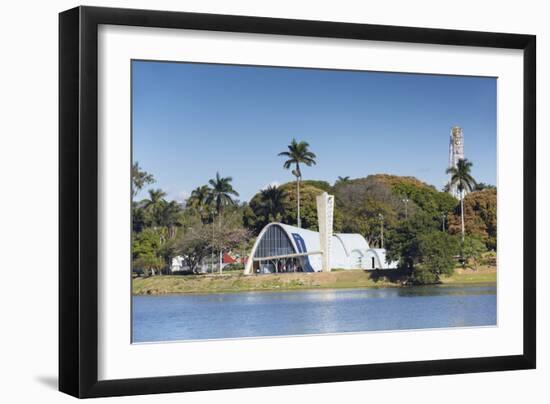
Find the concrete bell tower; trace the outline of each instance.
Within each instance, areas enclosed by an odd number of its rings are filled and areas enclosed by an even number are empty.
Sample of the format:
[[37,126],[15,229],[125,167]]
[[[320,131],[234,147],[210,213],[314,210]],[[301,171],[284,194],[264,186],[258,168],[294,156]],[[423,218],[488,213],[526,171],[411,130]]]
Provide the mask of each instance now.
[[333,230],[334,196],[324,192],[324,193],[316,197],[317,211],[320,242],[320,246],[322,253],[322,272],[330,272],[331,268],[330,263],[330,257],[331,245]]

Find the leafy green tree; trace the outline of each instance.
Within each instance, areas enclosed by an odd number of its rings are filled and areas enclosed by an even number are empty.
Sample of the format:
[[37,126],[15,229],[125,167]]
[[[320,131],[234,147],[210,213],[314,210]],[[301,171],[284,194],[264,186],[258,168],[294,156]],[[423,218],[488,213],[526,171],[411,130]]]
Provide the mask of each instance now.
[[416,264],[420,262],[421,255],[419,243],[420,237],[425,234],[434,232],[438,230],[438,223],[429,214],[423,213],[419,213],[405,221],[400,222],[395,228],[392,228],[387,231],[385,246],[387,250],[387,256],[390,261],[400,261],[400,266],[407,269],[412,272]]
[[316,164],[316,155],[309,150],[309,143],[303,141],[297,142],[296,139],[292,139],[291,143],[287,147],[289,151],[283,151],[277,155],[287,157],[287,158],[283,165],[284,169],[289,169],[293,166],[296,168],[291,172],[296,178],[296,183],[297,195],[296,199],[297,205],[297,226],[301,228],[300,203],[300,182],[302,178],[302,172],[301,174],[300,164],[303,164],[307,166],[311,166]]
[[147,216],[142,206],[142,204],[132,201],[132,230],[135,232],[140,232],[146,227],[147,223]]
[[[266,218],[260,215],[259,208],[259,194],[257,194],[251,199],[250,203],[245,203],[242,208],[242,214],[243,226],[253,233],[254,235],[258,235],[261,230],[268,222]],[[257,210],[258,214],[255,214]]]
[[145,185],[154,183],[155,181],[154,176],[141,169],[138,162],[135,162],[132,166],[131,172],[132,188],[132,197],[133,199]]
[[358,233],[363,235],[367,240],[370,245],[377,245],[381,246],[381,218],[385,229],[389,229],[393,227],[397,224],[397,216],[395,211],[393,211],[389,205],[369,195],[359,201],[355,201],[353,205],[345,210],[342,221],[342,231],[348,233]]
[[232,180],[232,177],[221,177],[218,171],[215,178],[209,180],[209,182],[211,189],[206,199],[207,204],[215,206],[217,215],[221,214],[224,208],[229,205],[234,205],[235,203],[231,196],[239,196],[238,192],[234,190],[231,184]]
[[[481,191],[476,191],[469,193],[465,196],[463,204],[464,210],[464,223],[466,235],[470,235],[478,238],[483,241],[489,250],[496,250],[497,246],[497,189],[485,189]],[[461,216],[458,209],[449,216],[449,232],[452,234],[460,233],[461,229]]]
[[140,272],[147,276],[151,276],[156,274],[160,274],[165,264],[162,258],[155,255],[141,255],[133,260],[133,270],[136,272]]
[[330,184],[329,182],[321,180],[301,180],[300,183],[301,186],[309,185],[315,187],[324,191],[328,193],[333,193],[333,188]]
[[485,244],[478,238],[470,236],[466,236],[462,248],[462,255],[465,263],[472,262],[475,270],[478,270],[478,265],[483,253],[487,251]]
[[[296,225],[297,215],[297,190],[294,183],[285,183],[277,188],[285,193],[285,197],[284,210],[279,211],[281,217],[271,217],[265,216],[266,212],[262,206],[262,193],[259,192],[251,199],[249,204],[242,207],[244,225],[256,235],[265,225],[274,220],[280,221],[290,225]],[[301,199],[300,208],[301,223],[303,228],[314,230],[318,228],[316,197],[325,191],[309,184],[309,182],[303,181],[300,188],[300,195]],[[334,231],[341,231],[342,227],[342,213],[337,203],[334,212]]]
[[464,195],[465,191],[471,191],[476,187],[476,182],[471,173],[472,163],[466,159],[460,159],[458,162],[456,167],[451,167],[446,170],[447,174],[451,174],[450,185],[456,185],[460,195],[461,217],[461,232],[462,242],[464,242],[465,233],[464,220]]
[[421,234],[418,238],[418,252],[420,259],[420,265],[416,266],[413,272],[413,281],[424,284],[439,282],[441,275],[452,275],[456,261],[455,257],[459,252],[460,248],[460,244],[455,237],[440,231],[432,231],[432,232]]
[[167,269],[167,272],[170,272],[171,270],[172,259],[178,255],[176,248],[176,240],[177,234],[174,238],[170,238],[164,241],[161,245],[158,251],[158,256],[162,259],[165,264],[165,268]]
[[242,225],[226,220],[224,222],[224,226],[219,228],[214,231],[214,236],[212,245],[213,249],[219,252],[219,272],[221,275],[223,266],[222,261],[223,252],[241,247],[248,239],[250,235],[249,231],[241,226]]
[[134,271],[140,271],[147,275],[154,275],[157,273],[161,273],[162,268],[165,266],[165,262],[159,254],[161,247],[161,236],[159,231],[151,228],[147,228],[138,233],[134,233],[132,239],[132,249],[133,267]]
[[[371,244],[379,241],[380,237],[378,214],[382,214],[384,218],[384,228],[394,228],[400,220],[405,219],[405,208],[401,196],[396,193],[393,188],[393,182],[404,181],[405,177],[400,177],[377,175],[372,175],[365,178],[353,179],[345,183],[339,183],[335,185],[336,208],[341,211],[343,223],[343,232],[356,232],[364,235]],[[409,218],[415,215],[418,209],[412,200],[408,207]]]
[[475,191],[480,191],[485,190],[496,189],[496,186],[489,184],[484,183],[482,182],[478,182],[475,187]]
[[[323,190],[310,185],[302,183],[300,187],[300,215],[302,228],[318,231],[317,205],[316,197],[324,192]],[[288,194],[288,203],[283,220],[284,224],[297,225],[297,189],[293,183],[287,183],[280,186]],[[334,231],[340,231],[342,227],[342,214],[337,204],[335,207],[333,221]]]
[[402,199],[408,199],[409,211],[414,214],[415,210],[419,209],[435,217],[439,217],[444,213],[449,213],[457,206],[456,199],[451,195],[444,192],[439,192],[433,187],[410,180],[405,177],[403,181],[395,183],[392,187],[393,192]]
[[137,233],[133,233],[132,242],[132,251],[133,259],[140,255],[156,255],[160,247],[161,243],[161,238],[158,231],[151,228],[146,228],[141,232]]
[[187,208],[182,209],[178,216],[178,221],[181,226],[181,231],[184,232],[191,228],[195,227],[199,224],[202,223],[206,224],[207,222],[203,221],[203,219],[197,210],[189,207],[185,207]]
[[193,273],[197,273],[201,263],[213,250],[213,223],[209,224],[205,224],[200,221],[195,224],[195,225],[179,235],[174,244],[174,252],[182,257],[185,263]]

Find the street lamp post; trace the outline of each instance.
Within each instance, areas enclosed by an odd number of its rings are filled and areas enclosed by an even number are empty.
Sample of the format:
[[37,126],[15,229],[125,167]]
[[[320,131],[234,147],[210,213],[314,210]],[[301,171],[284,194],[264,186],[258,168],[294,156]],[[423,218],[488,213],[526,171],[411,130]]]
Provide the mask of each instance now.
[[383,229],[384,231],[383,223],[384,217],[382,214],[378,214],[378,217],[380,221],[380,225],[381,243],[381,248],[384,248],[384,236]]
[[215,228],[214,221],[214,216],[212,212],[211,213],[212,234],[212,239],[211,258],[211,273],[214,274],[214,251],[213,246],[215,241],[214,228]]
[[409,199],[407,198],[402,199],[403,203],[404,201],[405,207],[405,215],[407,221],[408,219],[408,205]]
[[297,227],[301,228],[300,204],[300,189],[301,173],[299,169],[299,167],[296,168],[298,169],[292,170],[292,174],[296,177],[297,187]]

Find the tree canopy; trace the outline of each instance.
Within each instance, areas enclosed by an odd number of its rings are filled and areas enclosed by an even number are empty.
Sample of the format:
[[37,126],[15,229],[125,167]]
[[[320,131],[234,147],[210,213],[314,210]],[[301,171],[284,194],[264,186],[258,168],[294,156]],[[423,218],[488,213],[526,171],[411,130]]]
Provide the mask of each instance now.
[[[477,237],[485,244],[487,249],[492,250],[496,250],[497,246],[497,192],[496,188],[490,188],[480,191],[471,192],[464,197],[464,218],[466,235]],[[448,227],[451,234],[456,234],[460,233],[460,210],[457,208],[450,214],[448,219],[449,223]]]
[[432,232],[423,233],[418,236],[418,255],[420,258],[420,264],[414,268],[413,275],[413,281],[422,284],[439,282],[441,275],[452,275],[456,262],[456,256],[460,251],[460,243],[457,237],[440,231],[430,231]]

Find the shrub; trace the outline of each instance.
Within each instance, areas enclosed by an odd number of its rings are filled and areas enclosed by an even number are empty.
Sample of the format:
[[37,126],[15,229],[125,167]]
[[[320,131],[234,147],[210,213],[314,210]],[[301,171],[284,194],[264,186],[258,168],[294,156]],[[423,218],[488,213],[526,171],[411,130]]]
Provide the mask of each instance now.
[[428,269],[422,266],[416,266],[413,271],[412,276],[412,282],[415,284],[419,284],[421,285],[439,283],[439,276],[435,274]]

